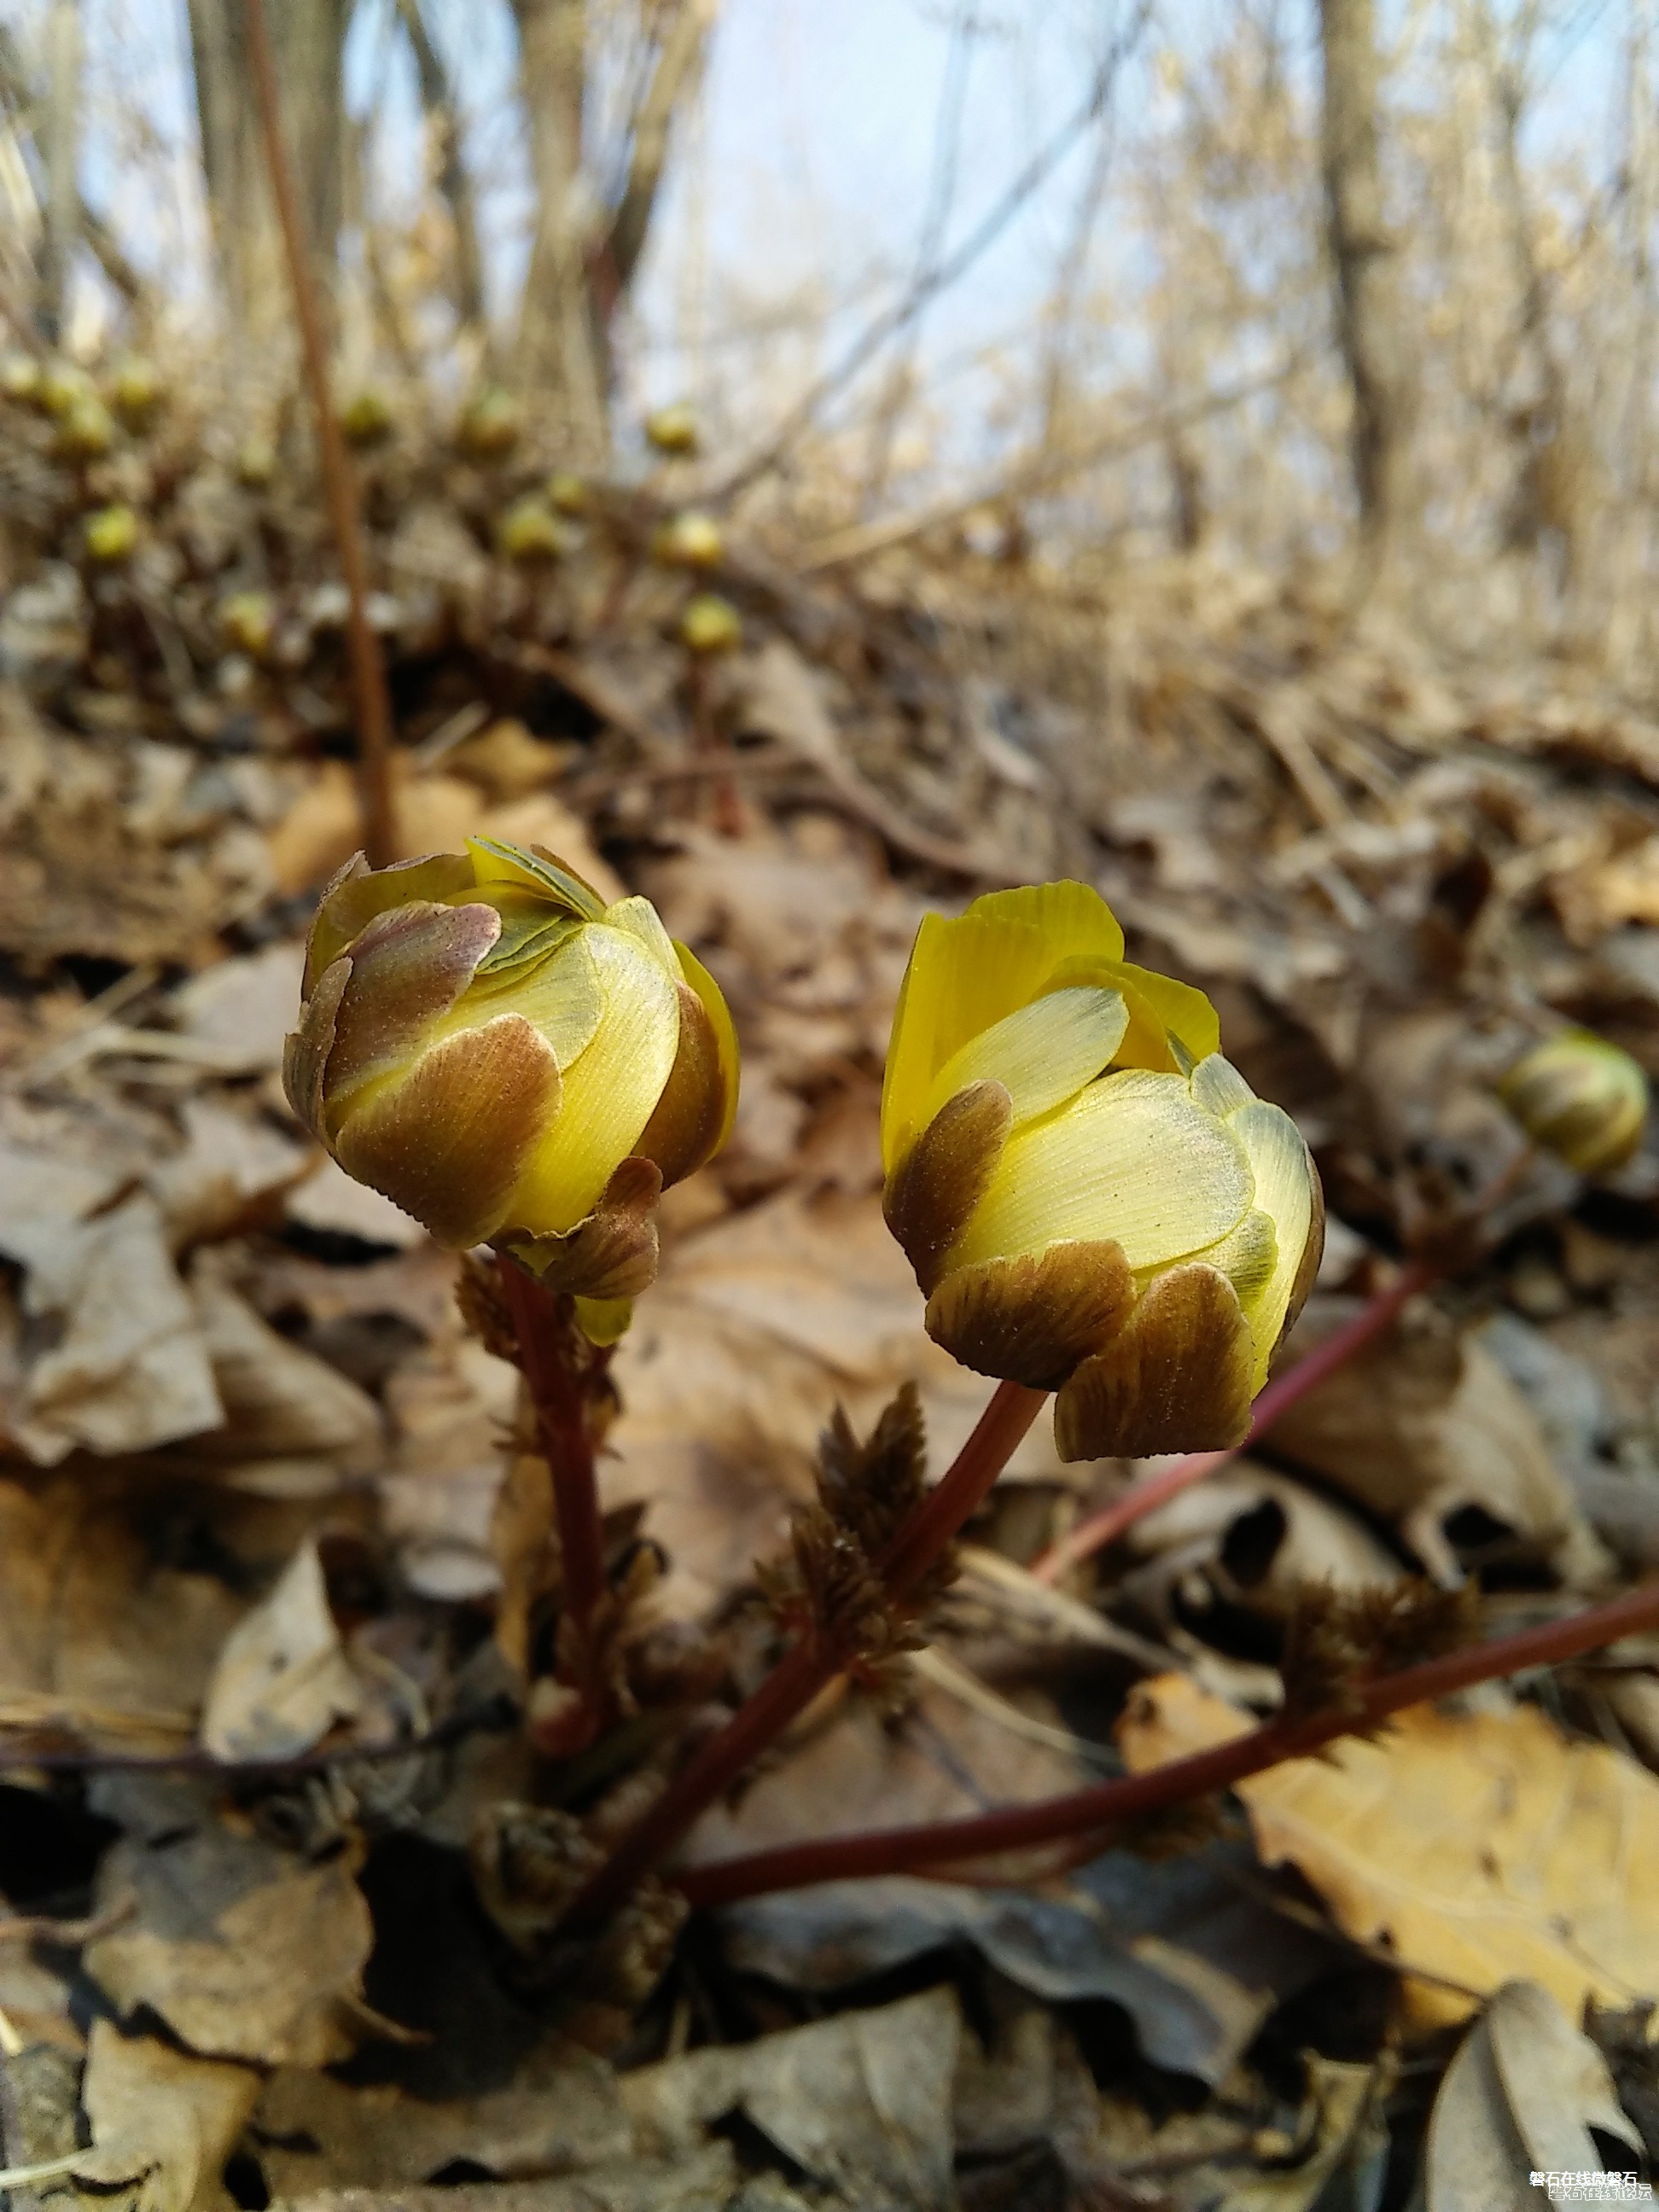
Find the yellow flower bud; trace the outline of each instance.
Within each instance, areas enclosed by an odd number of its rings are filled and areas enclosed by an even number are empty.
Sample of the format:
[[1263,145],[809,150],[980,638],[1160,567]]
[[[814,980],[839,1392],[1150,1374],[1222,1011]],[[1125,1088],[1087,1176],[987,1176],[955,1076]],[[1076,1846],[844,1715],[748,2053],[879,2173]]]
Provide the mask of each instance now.
[[393,410],[385,392],[372,385],[356,392],[342,410],[339,417],[340,429],[349,443],[362,449],[382,443],[391,436],[394,425]]
[[217,613],[221,629],[228,644],[255,659],[262,659],[270,650],[274,633],[275,611],[271,594],[262,590],[247,590],[229,594],[221,604]]
[[118,503],[98,510],[88,517],[84,526],[87,551],[91,558],[101,563],[115,564],[125,561],[136,549],[139,531],[138,518],[131,506]]
[[653,558],[664,564],[696,570],[708,570],[719,566],[725,556],[724,537],[720,526],[713,517],[699,511],[685,511],[663,521],[653,533],[650,550]]
[[130,429],[142,428],[159,405],[162,394],[161,381],[153,363],[141,356],[127,356],[118,362],[106,386],[109,406]]
[[1056,1392],[1055,1442],[1066,1460],[1222,1448],[1241,1442],[1273,1354],[1306,1295],[1323,1242],[1319,1178],[1294,1121],[1256,1097],[1217,1049],[1219,1029],[1210,1002],[1197,990],[1123,961],[1123,936],[1105,903],[1086,885],[1064,882],[981,896],[957,920],[929,915],[918,934],[896,1015],[881,1109],[886,1216],[927,1295],[927,1327],[936,1340],[975,1370]]
[[647,440],[658,452],[669,455],[680,456],[696,454],[699,445],[698,424],[693,410],[685,403],[678,403],[655,410],[647,416],[644,426]]
[[499,386],[486,385],[475,393],[464,410],[457,428],[457,440],[463,451],[475,459],[490,460],[502,458],[513,450],[521,434],[523,422],[522,409],[511,393]]
[[1498,1084],[1503,1103],[1535,1144],[1553,1152],[1577,1172],[1591,1176],[1612,1170],[1629,1161],[1641,1144],[1649,1106],[1649,1085],[1644,1071],[1628,1054],[1589,1030],[1575,1028],[1564,1030],[1527,1052]]
[[0,394],[15,404],[33,405],[40,402],[42,375],[38,362],[27,353],[18,350],[6,353],[0,360]]
[[107,452],[115,436],[115,424],[108,410],[94,393],[76,399],[66,410],[58,415],[54,448],[60,458],[77,461],[97,459]]
[[64,417],[76,406],[96,398],[94,387],[88,374],[73,362],[57,361],[49,362],[41,373],[37,389],[39,402],[44,411],[57,420]]
[[651,1281],[656,1267],[655,1203],[661,1190],[709,1159],[730,1133],[738,1084],[736,1039],[719,987],[641,896],[605,904],[553,855],[476,838],[465,855],[444,854],[371,872],[358,855],[326,890],[308,939],[301,1022],[285,1052],[284,1085],[295,1111],[349,1173],[390,1197],[453,1249],[489,1241],[521,1256],[552,1288],[597,1301],[629,1298]]
[[556,560],[569,551],[573,539],[568,526],[538,494],[528,494],[514,501],[497,520],[496,532],[498,548],[509,560],[526,564]]
[[737,649],[742,636],[741,619],[735,607],[724,598],[710,593],[699,593],[688,603],[681,616],[679,628],[682,642],[695,654],[709,655]]
[[244,441],[237,453],[235,469],[239,482],[249,489],[264,489],[270,484],[276,473],[277,458],[275,447],[268,437],[254,433]]
[[589,488],[583,477],[568,471],[556,471],[548,478],[545,489],[546,498],[556,512],[562,515],[573,518],[579,517],[587,513],[590,503]]

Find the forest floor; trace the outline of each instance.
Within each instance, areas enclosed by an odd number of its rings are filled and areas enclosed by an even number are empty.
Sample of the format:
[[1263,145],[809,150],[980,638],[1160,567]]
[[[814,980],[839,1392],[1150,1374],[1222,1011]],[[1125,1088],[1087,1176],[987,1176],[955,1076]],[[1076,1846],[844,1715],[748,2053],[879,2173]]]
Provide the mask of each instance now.
[[[655,1622],[630,1661],[655,1702],[577,1761],[538,1759],[522,1724],[556,1625],[557,1563],[509,1368],[463,1328],[450,1256],[319,1157],[288,1111],[277,1074],[315,889],[359,842],[339,590],[313,502],[195,449],[152,453],[137,550],[100,565],[81,518],[128,489],[118,462],[68,471],[23,427],[0,473],[0,2146],[12,2201],[559,2212],[1224,2206],[1264,2212],[1534,2203],[1527,2172],[1659,2161],[1659,1637],[1467,1697],[1259,1778],[1161,1856],[1120,1848],[1032,1885],[894,1878],[781,1893],[692,1917],[670,1956],[571,1988],[549,1970],[536,1853],[551,1808],[613,1822],[763,1668],[775,1640],[753,1569],[779,1553],[836,1405],[862,1430],[913,1379],[940,1467],[975,1419],[986,1388],[928,1344],[910,1271],[882,1224],[877,1119],[886,1027],[919,916],[994,886],[1072,874],[1101,887],[1143,958],[1209,990],[1246,1079],[1297,1114],[1324,1174],[1332,1229],[1304,1344],[1382,1284],[1425,1218],[1504,1177],[1520,1145],[1491,1081],[1551,1013],[1590,1024],[1659,1072],[1659,717],[1565,660],[1471,665],[1297,586],[1192,562],[1083,586],[959,551],[805,574],[737,541],[698,579],[647,557],[659,492],[592,492],[560,560],[514,568],[491,550],[513,478],[392,446],[368,465],[376,600],[398,718],[400,842],[412,854],[480,831],[556,850],[601,887],[644,890],[727,992],[745,1057],[733,1143],[665,1204],[665,1266],[615,1364],[622,1406],[600,1472],[616,1559],[653,1547]],[[1512,1177],[1490,1249],[1236,1461],[1054,1586],[1031,1564],[1133,1470],[1060,1465],[1040,1424],[971,1531],[941,1636],[895,1712],[849,1691],[819,1705],[746,1790],[699,1826],[687,1856],[983,1809],[1160,1760],[1274,1705],[1298,1593],[1468,1578],[1487,1634],[1555,1618],[1659,1569],[1659,1152],[1589,1190],[1551,1166]],[[712,586],[741,612],[742,646],[699,661],[678,641],[685,600]]]

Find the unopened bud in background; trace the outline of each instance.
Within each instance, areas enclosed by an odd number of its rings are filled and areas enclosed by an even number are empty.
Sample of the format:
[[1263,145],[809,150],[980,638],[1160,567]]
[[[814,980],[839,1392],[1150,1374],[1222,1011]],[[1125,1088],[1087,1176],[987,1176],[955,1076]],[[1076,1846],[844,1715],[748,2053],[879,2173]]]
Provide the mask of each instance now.
[[606,904],[553,855],[478,838],[467,850],[370,872],[359,855],[325,892],[309,937],[301,1022],[287,1048],[283,1079],[294,1109],[348,1173],[391,1198],[452,1249],[489,1241],[523,1259],[551,1288],[592,1300],[629,1299],[652,1280],[656,1263],[655,1203],[661,1189],[701,1167],[726,1140],[735,1112],[738,1068],[734,1030],[718,986],[641,896]]
[[112,565],[125,561],[136,549],[139,533],[138,517],[130,506],[117,503],[100,509],[88,516],[85,525],[85,543],[89,557],[100,563]]
[[82,461],[100,459],[108,451],[115,437],[115,424],[112,416],[94,392],[81,396],[58,416],[54,449],[60,459]]
[[263,434],[254,433],[243,441],[236,456],[235,471],[239,481],[246,489],[263,489],[270,486],[275,477],[277,465],[276,450],[271,441]]
[[647,418],[644,426],[647,440],[658,452],[669,456],[688,456],[696,453],[700,441],[696,416],[688,404],[677,403],[653,411]]
[[1577,1172],[1589,1176],[1608,1172],[1629,1162],[1642,1143],[1650,1103],[1650,1088],[1644,1070],[1627,1053],[1587,1030],[1566,1029],[1527,1052],[1498,1083],[1498,1094],[1506,1108],[1536,1145],[1552,1152]]
[[339,417],[340,429],[349,443],[362,450],[384,443],[392,434],[394,426],[394,415],[389,398],[379,387],[370,386],[356,392],[342,409]]
[[163,393],[160,376],[153,363],[142,356],[128,355],[118,362],[106,386],[107,403],[128,429],[143,429],[158,409]]
[[264,591],[252,590],[231,593],[221,604],[218,612],[220,628],[228,643],[254,659],[262,659],[270,650],[274,635],[275,607],[271,595]]
[[665,565],[705,571],[718,567],[725,557],[724,536],[720,526],[711,516],[698,511],[685,511],[663,521],[653,533],[650,548],[653,559]]
[[42,381],[42,372],[37,361],[27,352],[8,351],[0,360],[0,394],[13,404],[32,406],[40,404]]
[[585,515],[591,503],[588,484],[580,476],[567,471],[556,471],[547,479],[545,493],[548,501],[558,514],[574,518]]
[[495,535],[499,550],[508,559],[520,563],[550,562],[562,557],[571,550],[572,535],[567,523],[538,495],[532,493],[513,502],[498,519]]
[[470,457],[483,460],[500,459],[511,453],[520,440],[523,425],[522,409],[512,394],[499,386],[483,386],[469,401],[457,427],[457,442]]
[[917,936],[896,1016],[881,1109],[886,1216],[927,1296],[927,1328],[938,1342],[975,1370],[1056,1392],[1055,1442],[1066,1460],[1224,1448],[1242,1442],[1273,1353],[1304,1300],[1322,1246],[1322,1206],[1317,1176],[1297,1125],[1279,1108],[1259,1099],[1218,1051],[1218,1025],[1210,1002],[1196,989],[1123,961],[1123,937],[1104,902],[1087,885],[1065,882],[981,896],[957,920],[928,915]]
[[727,599],[713,593],[699,593],[688,603],[680,617],[679,630],[681,640],[690,651],[701,656],[717,654],[735,650],[742,641],[742,623],[738,611]]

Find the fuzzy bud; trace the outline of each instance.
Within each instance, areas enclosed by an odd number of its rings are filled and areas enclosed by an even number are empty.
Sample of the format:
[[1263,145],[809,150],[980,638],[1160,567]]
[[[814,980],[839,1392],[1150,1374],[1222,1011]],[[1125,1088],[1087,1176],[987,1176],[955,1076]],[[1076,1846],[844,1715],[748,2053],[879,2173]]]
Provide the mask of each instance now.
[[97,459],[108,452],[115,435],[115,422],[96,393],[88,393],[76,400],[58,416],[54,450],[60,459],[77,462]]
[[679,628],[681,641],[690,652],[700,656],[714,655],[735,650],[742,641],[742,624],[738,611],[729,601],[716,594],[699,593],[688,603],[681,616]]
[[125,356],[117,364],[106,388],[109,406],[129,429],[142,429],[158,409],[162,395],[161,380],[153,363],[142,356]]
[[90,558],[102,564],[114,565],[127,561],[136,548],[139,533],[138,517],[130,506],[118,503],[99,509],[87,518],[84,527],[86,549]]
[[1258,1099],[1219,1052],[1215,1012],[1196,989],[1124,962],[1122,933],[1097,892],[1064,882],[982,896],[956,921],[930,915],[918,934],[896,1015],[881,1109],[886,1215],[927,1295],[928,1333],[975,1370],[1056,1392],[1055,1441],[1066,1460],[1224,1448],[1241,1443],[1273,1354],[1306,1297],[1323,1242],[1319,1179],[1297,1126],[1280,1109]]
[[228,645],[256,659],[263,659],[270,650],[275,629],[275,609],[271,594],[264,591],[250,590],[230,593],[218,606],[218,622],[222,635]]
[[647,417],[644,427],[647,440],[658,453],[672,456],[689,456],[696,453],[700,443],[697,421],[693,410],[685,403],[678,403],[655,410]]
[[277,462],[276,448],[269,438],[255,433],[244,440],[236,455],[235,471],[239,482],[247,489],[262,490],[269,487],[276,475]]
[[664,565],[702,571],[716,568],[725,557],[725,540],[720,526],[713,517],[699,511],[687,510],[665,520],[652,535],[651,556]]
[[553,1289],[595,1300],[627,1300],[653,1279],[656,1260],[655,1204],[660,1190],[700,1167],[726,1141],[735,1110],[738,1066],[734,1031],[717,985],[641,896],[606,904],[552,855],[477,838],[467,849],[371,872],[358,855],[328,888],[310,932],[301,1020],[285,1053],[284,1081],[293,1108],[347,1172],[391,1198],[452,1249],[490,1242],[520,1257]]
[[357,391],[341,410],[338,426],[349,444],[360,449],[372,448],[388,441],[394,428],[394,413],[386,394],[377,386],[370,386]]
[[567,525],[540,496],[531,493],[513,502],[498,519],[496,532],[497,548],[508,559],[524,565],[561,559],[571,548],[571,534]]
[[488,461],[504,459],[518,443],[523,428],[523,410],[512,394],[499,386],[485,385],[470,400],[457,425],[457,443],[472,459]]
[[558,514],[574,519],[585,515],[591,503],[589,487],[581,477],[568,471],[556,471],[547,479],[545,492],[546,500]]
[[1499,1081],[1497,1088],[1504,1105],[1534,1142],[1559,1158],[1570,1168],[1588,1176],[1607,1172],[1625,1164],[1641,1146],[1649,1105],[1649,1085],[1644,1071],[1628,1054],[1589,1030],[1567,1028],[1526,1053]]

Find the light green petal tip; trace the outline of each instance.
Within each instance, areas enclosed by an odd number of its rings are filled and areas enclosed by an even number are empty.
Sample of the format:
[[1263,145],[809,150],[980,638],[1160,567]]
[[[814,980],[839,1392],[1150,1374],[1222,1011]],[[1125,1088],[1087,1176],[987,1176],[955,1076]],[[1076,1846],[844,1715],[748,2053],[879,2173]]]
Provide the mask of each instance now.
[[520,884],[538,890],[584,920],[599,921],[605,914],[604,902],[580,877],[555,860],[489,837],[469,837],[465,842],[472,861],[477,882],[480,886],[495,884]]
[[653,904],[642,896],[635,895],[617,902],[605,910],[603,926],[621,931],[645,946],[666,975],[677,981],[683,979],[683,970],[678,954]]
[[1275,1231],[1278,1258],[1263,1287],[1253,1292],[1239,1283],[1240,1297],[1255,1342],[1259,1382],[1265,1379],[1267,1365],[1281,1331],[1313,1224],[1315,1203],[1314,1172],[1305,1143],[1293,1120],[1276,1105],[1253,1097],[1228,1117],[1226,1125],[1240,1139],[1249,1158],[1255,1184],[1256,1207],[1272,1218]]

